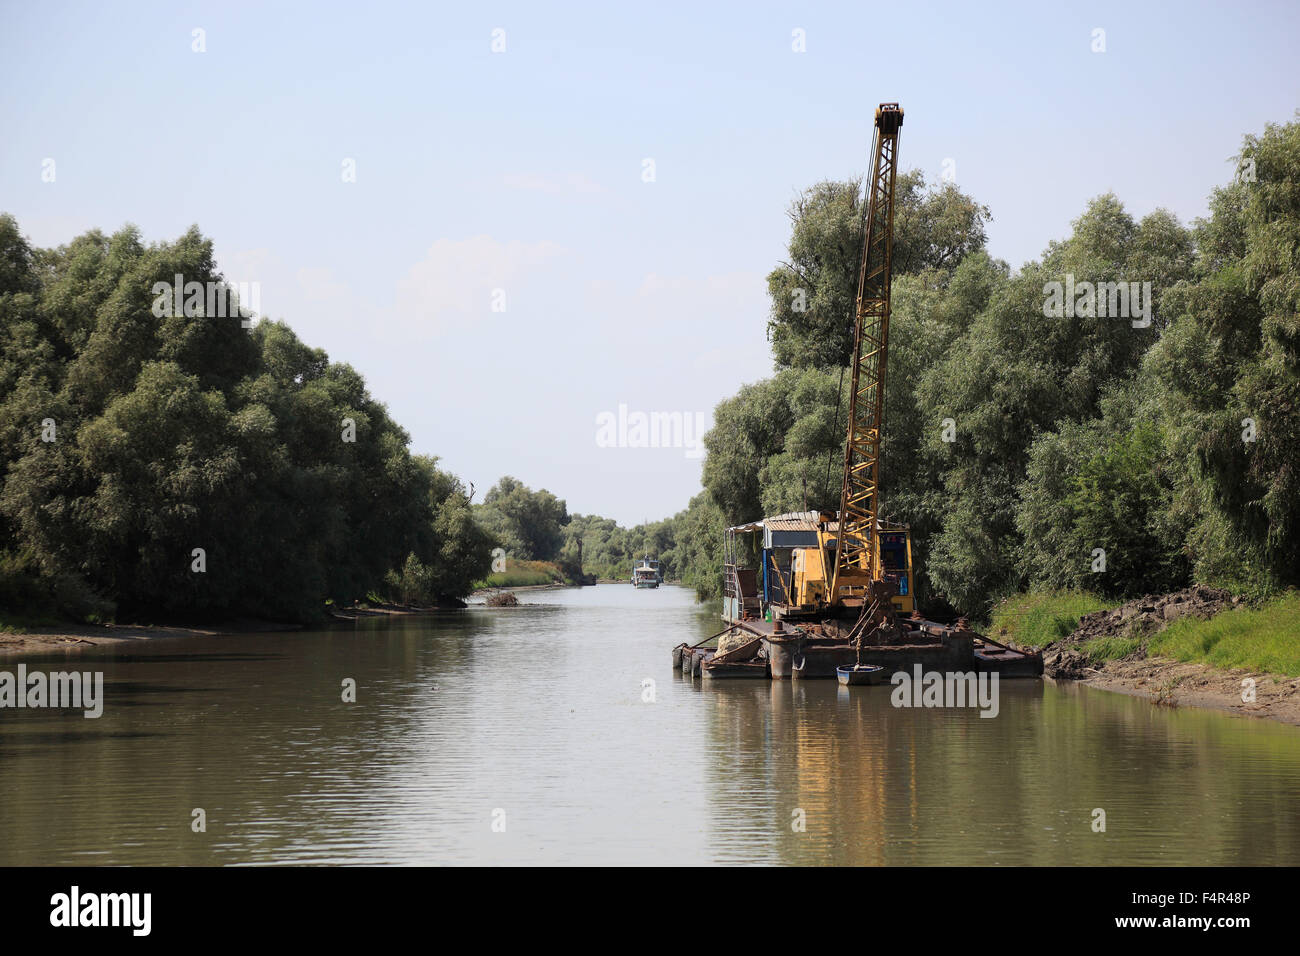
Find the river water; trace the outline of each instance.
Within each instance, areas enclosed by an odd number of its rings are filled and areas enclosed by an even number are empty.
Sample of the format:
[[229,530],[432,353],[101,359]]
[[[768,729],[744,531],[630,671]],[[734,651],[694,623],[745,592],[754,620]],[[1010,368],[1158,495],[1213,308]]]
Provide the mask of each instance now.
[[[151,642],[121,651],[25,661],[29,669],[103,670],[106,702],[102,718],[86,720],[79,711],[0,710],[0,864],[524,863],[1057,864],[1300,864],[1300,728],[1195,710],[1159,708],[1133,697],[1036,681],[1002,681],[998,717],[981,718],[977,709],[894,709],[890,687],[840,688],[835,682],[691,681],[671,671],[669,648],[716,631],[717,614],[677,587],[635,592],[629,585],[604,584],[594,588],[523,592],[529,606],[361,622],[355,629]],[[356,702],[342,701],[346,679],[356,681]],[[203,810],[207,830],[195,833],[195,810]],[[1105,832],[1093,829],[1097,809],[1105,811]]]

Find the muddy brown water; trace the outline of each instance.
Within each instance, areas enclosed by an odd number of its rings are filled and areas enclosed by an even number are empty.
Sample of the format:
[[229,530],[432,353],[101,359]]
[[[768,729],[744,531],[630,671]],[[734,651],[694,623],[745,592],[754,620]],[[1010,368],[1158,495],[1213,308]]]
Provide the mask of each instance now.
[[[833,682],[690,681],[670,670],[670,647],[716,631],[716,614],[680,588],[634,591],[628,584],[522,594],[527,607],[471,610],[441,616],[367,621],[349,630],[169,641],[70,658],[26,659],[29,669],[103,669],[106,701],[98,721],[69,711],[0,710],[0,864],[548,863],[1035,864],[1300,864],[1300,728],[1188,709],[1170,710],[1125,695],[1036,681],[1002,682],[998,717],[980,718],[976,709],[895,709],[889,687],[841,688]],[[356,680],[356,703],[341,701],[343,680]],[[193,832],[194,809],[206,813],[207,832]],[[1094,832],[1094,809],[1105,810],[1106,832]]]

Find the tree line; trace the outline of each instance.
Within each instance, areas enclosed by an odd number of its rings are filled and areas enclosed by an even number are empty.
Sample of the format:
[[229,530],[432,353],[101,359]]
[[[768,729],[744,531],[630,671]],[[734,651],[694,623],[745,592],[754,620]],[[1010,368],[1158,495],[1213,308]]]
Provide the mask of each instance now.
[[146,244],[131,225],[109,236],[95,229],[56,249],[33,248],[10,215],[0,215],[0,616],[22,624],[47,619],[215,622],[243,617],[307,623],[321,618],[329,606],[388,601],[453,607],[490,573],[493,554],[555,562],[575,582],[586,572],[622,580],[638,552],[666,549],[665,524],[629,530],[596,516],[569,515],[564,501],[506,475],[476,505],[461,479],[439,468],[437,458],[410,453],[410,437],[371,395],[355,369],[304,343],[281,321],[246,322],[213,257],[212,243],[195,227],[175,241]]
[[404,582],[406,595],[428,604],[464,596],[489,564],[492,539],[474,522],[467,490],[433,458],[409,453],[409,436],[371,395],[356,370],[301,342],[285,324],[265,320],[247,329],[239,313],[204,316],[203,296],[159,310],[156,288],[178,276],[202,289],[222,284],[209,241],[194,227],[176,241],[145,245],[133,226],[109,235],[93,230],[56,249],[31,248],[11,216],[0,216],[0,609],[26,616],[53,614],[83,619],[214,620],[242,616],[295,621],[319,619],[326,606],[392,597]]
[[675,543],[673,519],[644,523],[627,529],[613,520],[596,515],[569,514],[566,503],[545,489],[534,491],[512,476],[504,476],[486,495],[482,503],[474,506],[477,520],[498,545],[513,558],[555,562],[567,580],[575,583],[588,574],[607,580],[627,580],[635,562],[645,555],[660,558],[665,576],[677,577],[677,570],[672,561]]
[[[248,616],[311,621],[328,602],[452,603],[485,577],[496,547],[518,559],[556,562],[572,580],[586,572],[621,581],[647,552],[706,600],[720,594],[723,528],[770,513],[837,508],[862,217],[861,181],[818,182],[791,204],[788,257],[768,275],[773,374],[718,404],[705,442],[704,489],[676,516],[626,529],[603,517],[568,513],[565,501],[506,475],[476,505],[461,481],[419,454],[352,368],[301,342],[284,323],[204,315],[202,298],[157,314],[157,283],[222,283],[209,242],[194,227],[177,241],[144,245],[136,229],[88,233],[57,249],[31,248],[9,215],[0,221],[0,611],[52,610],[79,618]],[[916,170],[898,177],[882,485],[882,516],[911,525],[921,601],[980,617],[1001,597],[1028,588],[1082,588],[1119,598],[1169,590],[1197,580],[1256,594],[1300,585],[1300,119],[1245,137],[1231,180],[1211,193],[1209,215],[1186,226],[1164,209],[1136,219],[1112,193],[1091,200],[1064,237],[1017,271],[985,250],[990,210],[951,183],[931,185]]]
[[[1026,588],[1083,588],[1116,598],[1165,591],[1199,580],[1257,594],[1300,584],[1300,121],[1245,137],[1230,180],[1211,194],[1209,216],[1186,226],[1164,209],[1136,219],[1112,193],[1097,197],[1073,223],[1072,233],[1015,272],[985,250],[989,210],[950,183],[928,187],[916,172],[899,177],[881,494],[884,518],[912,525],[921,600],[980,616],[999,598]],[[774,374],[720,403],[705,442],[704,491],[671,520],[674,564],[704,599],[720,593],[720,531],[729,524],[803,507],[837,509],[844,437],[856,272],[861,244],[861,182],[819,182],[792,205],[788,258],[768,276]]]

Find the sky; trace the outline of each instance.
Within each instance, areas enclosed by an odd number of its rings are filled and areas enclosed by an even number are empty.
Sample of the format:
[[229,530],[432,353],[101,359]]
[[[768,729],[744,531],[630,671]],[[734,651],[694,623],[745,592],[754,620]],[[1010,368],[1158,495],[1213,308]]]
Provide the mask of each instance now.
[[[260,314],[287,322],[303,340],[358,369],[413,443],[483,493],[506,473],[567,500],[570,512],[607,515],[626,525],[673,515],[700,490],[700,434],[718,401],[771,373],[765,276],[784,258],[790,201],[815,181],[859,176],[867,167],[874,107],[895,100],[906,110],[898,159],[935,180],[950,169],[958,186],[992,209],[988,249],[1017,268],[1066,235],[1090,198],[1112,190],[1136,218],[1163,206],[1185,222],[1206,213],[1209,190],[1228,181],[1243,135],[1291,119],[1300,103],[1300,3],[549,3],[0,3],[0,18],[0,203],[36,246],[57,246],[94,227],[110,232],[133,222],[149,242],[175,239],[194,223],[211,239],[227,281],[257,283]],[[682,422],[652,448],[637,419]]]

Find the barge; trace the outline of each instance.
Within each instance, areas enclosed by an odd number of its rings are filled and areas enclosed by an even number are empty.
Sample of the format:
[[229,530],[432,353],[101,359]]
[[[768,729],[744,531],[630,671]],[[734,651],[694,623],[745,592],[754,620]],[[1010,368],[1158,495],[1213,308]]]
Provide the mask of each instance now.
[[[686,675],[708,678],[837,679],[841,668],[879,667],[877,682],[887,684],[895,671],[911,672],[917,664],[925,671],[998,673],[1002,678],[1037,677],[1043,673],[1042,655],[1007,646],[971,630],[963,618],[950,625],[925,619],[915,607],[909,530],[905,525],[878,525],[880,581],[874,605],[859,583],[846,576],[843,595],[838,603],[794,603],[792,596],[818,593],[815,569],[826,560],[839,526],[828,513],[806,512],[781,515],[726,529],[723,630],[693,647],[683,644],[673,649],[673,666]],[[887,608],[880,595],[888,596]]]

